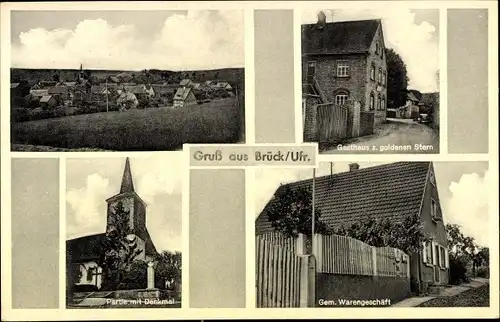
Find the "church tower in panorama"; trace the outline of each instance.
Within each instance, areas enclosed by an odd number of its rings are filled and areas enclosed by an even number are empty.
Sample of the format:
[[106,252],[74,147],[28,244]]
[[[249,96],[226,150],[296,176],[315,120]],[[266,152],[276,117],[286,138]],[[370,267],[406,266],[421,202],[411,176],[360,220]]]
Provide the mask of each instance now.
[[[127,220],[129,229],[131,230],[131,234],[127,238],[131,242],[136,242],[140,248],[144,250],[138,259],[148,259],[156,252],[152,243],[148,232],[146,228],[146,215],[147,205],[139,196],[136,192],[134,186],[130,162],[129,158],[126,158],[120,189],[118,194],[107,199],[107,218],[106,233],[109,233],[116,229],[116,224],[118,220]],[[118,217],[117,210],[121,207],[127,215],[127,217]]]

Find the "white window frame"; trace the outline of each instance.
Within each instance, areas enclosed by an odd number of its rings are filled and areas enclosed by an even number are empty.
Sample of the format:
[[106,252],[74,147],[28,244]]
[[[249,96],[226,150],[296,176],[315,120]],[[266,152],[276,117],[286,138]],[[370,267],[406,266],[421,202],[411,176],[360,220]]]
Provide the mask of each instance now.
[[433,258],[433,242],[423,242],[422,260],[424,264],[425,264],[428,266],[432,266]]
[[382,68],[379,68],[378,73],[378,83],[382,85],[382,75],[383,71],[382,73]]
[[438,205],[437,201],[433,198],[431,198],[431,217],[434,222],[437,222],[438,209]]
[[440,245],[440,259],[439,266],[443,269],[447,268],[446,267],[446,251],[445,247],[444,247]]
[[440,253],[436,252],[436,246],[438,246],[438,244],[434,242],[432,242],[432,264],[433,266],[437,266],[439,263],[439,254]]
[[[335,95],[335,104],[341,106],[346,104],[348,97],[348,95],[346,94],[339,94]],[[339,98],[341,100],[342,102],[339,102]]]
[[374,81],[376,80],[376,68],[375,64],[372,63],[371,65],[370,74],[370,79]]
[[385,106],[386,102],[385,101],[385,97],[382,97],[381,108],[381,110],[385,110],[386,109]]
[[348,61],[339,61],[337,64],[336,73],[337,77],[349,77],[350,75],[350,66]]

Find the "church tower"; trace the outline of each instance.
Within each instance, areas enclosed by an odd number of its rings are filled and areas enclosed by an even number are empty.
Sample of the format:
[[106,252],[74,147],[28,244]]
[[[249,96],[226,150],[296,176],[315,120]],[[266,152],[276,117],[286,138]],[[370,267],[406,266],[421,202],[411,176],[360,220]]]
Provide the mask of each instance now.
[[[136,237],[140,238],[139,244],[143,244],[150,238],[146,228],[146,204],[135,191],[129,157],[127,157],[125,163],[120,189],[118,194],[106,200],[107,204],[107,221],[106,232],[108,232],[115,229],[117,220],[126,220],[133,236],[129,236],[132,238]],[[128,218],[117,218],[116,208],[120,203],[128,213]]]

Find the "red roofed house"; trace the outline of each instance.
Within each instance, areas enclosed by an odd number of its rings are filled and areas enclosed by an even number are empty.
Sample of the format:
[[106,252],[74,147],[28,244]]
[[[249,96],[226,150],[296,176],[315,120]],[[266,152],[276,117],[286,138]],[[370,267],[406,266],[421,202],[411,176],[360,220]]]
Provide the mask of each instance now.
[[116,221],[114,209],[120,202],[129,212],[129,221],[133,234],[126,238],[131,242],[136,243],[137,247],[143,251],[134,260],[151,261],[157,255],[157,251],[152,241],[146,226],[146,204],[136,193],[134,187],[129,159],[127,158],[125,164],[120,190],[118,194],[106,200],[107,206],[107,218],[106,233],[96,234],[68,240],[66,242],[67,259],[68,265],[77,265],[80,269],[82,273],[80,280],[75,285],[80,285],[95,286],[96,290],[101,287],[103,280],[101,262],[104,253],[104,242],[107,234],[115,229],[114,223]]
[[[422,251],[410,254],[410,276],[423,287],[434,285],[438,286],[448,284],[449,278],[449,270],[447,242],[443,219],[433,166],[431,162],[399,162],[360,169],[358,164],[350,164],[350,171],[316,178],[315,185],[315,201],[318,208],[321,212],[321,220],[331,228],[338,229],[342,226],[346,228],[352,224],[371,217],[376,220],[387,219],[394,221],[401,221],[410,216],[418,216],[423,224],[424,231],[432,236],[432,242],[425,244]],[[267,219],[266,210],[272,202],[272,198],[256,220],[256,234],[261,235],[273,231],[271,224]],[[312,187],[312,179],[309,179],[280,186],[275,194],[286,187]]]
[[[374,124],[384,123],[386,119],[387,87],[387,67],[385,53],[385,44],[381,19],[373,20],[347,21],[327,23],[325,14],[320,11],[317,24],[302,24],[302,59],[303,107],[317,104],[316,100],[320,98],[322,103],[332,103],[338,106],[349,106],[349,123],[358,124],[360,116],[353,108],[350,102],[358,102],[360,111],[373,114]],[[349,136],[359,136],[357,130],[348,130]],[[312,97],[313,101],[309,102]]]

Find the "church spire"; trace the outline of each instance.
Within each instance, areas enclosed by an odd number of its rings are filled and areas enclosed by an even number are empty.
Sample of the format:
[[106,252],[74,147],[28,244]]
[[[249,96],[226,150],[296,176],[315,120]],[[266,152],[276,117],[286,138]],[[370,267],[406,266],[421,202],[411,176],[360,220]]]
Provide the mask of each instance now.
[[133,192],[135,191],[134,188],[131,171],[129,158],[127,156],[126,160],[125,167],[123,175],[122,180],[120,191],[120,193]]

